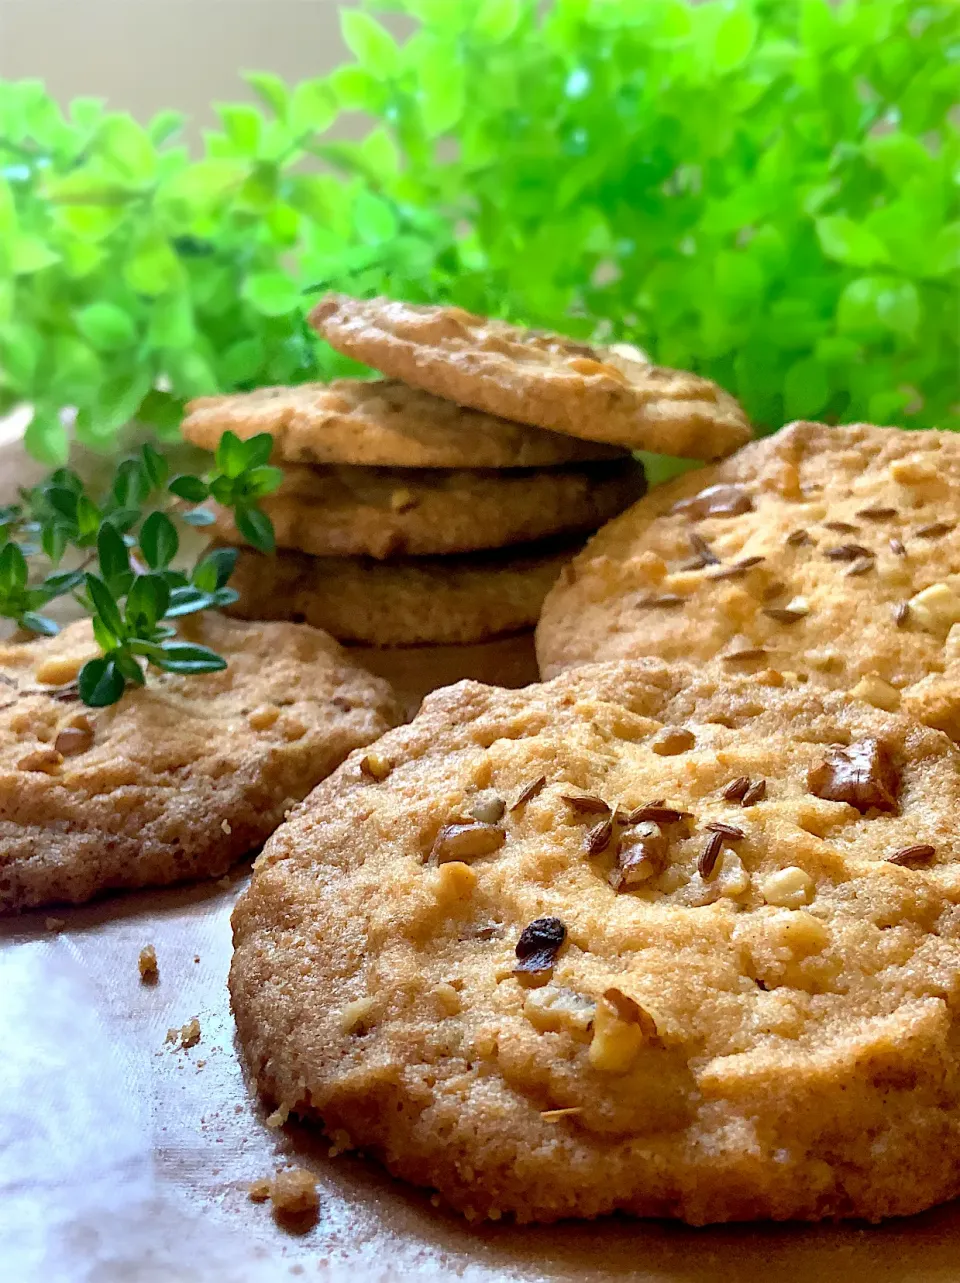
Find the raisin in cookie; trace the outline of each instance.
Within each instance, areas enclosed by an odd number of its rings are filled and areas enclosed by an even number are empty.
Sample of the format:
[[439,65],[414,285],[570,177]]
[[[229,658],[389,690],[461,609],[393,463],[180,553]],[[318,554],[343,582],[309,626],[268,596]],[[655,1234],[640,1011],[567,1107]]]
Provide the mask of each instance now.
[[244,619],[293,619],[323,628],[341,640],[379,646],[474,643],[519,632],[535,625],[546,593],[581,544],[553,541],[483,553],[441,557],[403,558],[390,561],[343,557],[320,558],[293,552],[280,552],[270,558],[248,549],[242,549],[230,585],[241,594],[228,613]]
[[230,430],[244,439],[266,431],[275,438],[275,461],[431,468],[498,468],[533,467],[623,457],[624,451],[533,428],[468,409],[394,380],[365,381],[345,378],[326,384],[305,384],[292,387],[269,387],[246,393],[198,398],[191,402],[181,431],[189,442],[213,451],[225,431]]
[[55,639],[0,646],[0,913],[56,902],[80,903],[107,889],[163,885],[189,878],[216,876],[270,835],[292,802],[301,798],[354,748],[368,743],[400,719],[389,685],[367,673],[322,632],[288,624],[245,625],[214,616],[184,622],[184,635],[214,648],[229,661],[226,671],[199,676],[149,675],[146,688],[129,690],[112,708],[88,709],[78,702],[74,680],[82,663],[96,652],[87,620],[72,625]]
[[598,349],[554,334],[524,330],[501,321],[475,316],[458,308],[411,304],[380,298],[364,300],[332,293],[315,306],[309,321],[336,348],[412,385],[456,403],[578,438],[691,458],[714,459],[730,453],[751,438],[748,420],[734,399],[712,382],[694,374],[654,366],[626,345]]
[[[282,487],[259,504],[272,520],[278,546],[322,556],[368,555],[376,558],[451,554],[524,543],[564,533],[592,531],[631,504],[645,492],[643,466],[631,461],[531,471],[377,469],[348,466],[315,467],[287,465]],[[228,511],[218,514],[217,534],[231,543],[244,543]]]
[[465,682],[429,696],[415,721],[348,759],[273,835],[235,912],[231,990],[241,1041],[262,1092],[287,1110],[317,1116],[406,1179],[435,1188],[466,1215],[545,1220],[623,1211],[700,1223],[757,1218],[878,1217],[911,1213],[960,1194],[960,1061],[953,1012],[960,996],[960,752],[942,733],[809,685],[702,677],[687,667],[648,660],[591,666],[515,693]]
[[566,571],[546,601],[536,640],[542,670],[547,677],[579,663],[644,655],[718,662],[728,671],[788,670],[825,686],[849,690],[881,708],[892,709],[930,693],[927,704],[940,709],[937,724],[948,730],[944,675],[958,700],[960,683],[948,678],[960,652],[960,439],[953,434],[856,425],[841,427],[799,422],[742,450],[735,458],[660,486],[596,535]]

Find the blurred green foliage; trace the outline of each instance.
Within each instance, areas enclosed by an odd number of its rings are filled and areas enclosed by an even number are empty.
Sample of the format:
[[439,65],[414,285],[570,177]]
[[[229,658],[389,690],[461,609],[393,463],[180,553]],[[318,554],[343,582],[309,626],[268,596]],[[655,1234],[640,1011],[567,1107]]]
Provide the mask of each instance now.
[[[358,369],[313,338],[303,320],[316,291],[326,288],[444,301],[585,337],[634,340],[662,363],[698,369],[732,389],[764,431],[796,416],[957,427],[960,145],[954,105],[960,97],[960,7],[952,0],[714,0],[698,5],[669,0],[395,0],[343,11],[343,33],[354,59],[329,75],[290,87],[268,72],[246,76],[259,104],[224,104],[197,160],[175,141],[181,120],[168,111],[144,126],[92,99],[76,99],[65,116],[37,82],[0,82],[0,413],[25,400],[36,407],[27,442],[38,458],[60,463],[68,445],[60,411],[75,406],[77,438],[104,447],[133,416],[170,435],[187,396],[269,383],[324,378]],[[362,142],[339,141],[331,129],[343,114],[360,112],[370,125]],[[371,10],[392,10],[413,34],[399,43]]]

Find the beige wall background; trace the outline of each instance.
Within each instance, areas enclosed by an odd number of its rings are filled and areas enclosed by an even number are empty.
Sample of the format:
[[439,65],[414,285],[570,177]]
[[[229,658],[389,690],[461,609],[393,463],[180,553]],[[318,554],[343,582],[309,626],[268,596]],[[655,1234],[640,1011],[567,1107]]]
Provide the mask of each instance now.
[[333,67],[347,54],[339,35],[337,0],[0,0],[0,78],[40,77],[61,102],[79,94],[105,97],[113,108],[129,110],[142,120],[163,107],[188,112],[196,128],[213,123],[210,102],[250,98],[238,74],[243,69],[271,70],[290,80],[319,75]]

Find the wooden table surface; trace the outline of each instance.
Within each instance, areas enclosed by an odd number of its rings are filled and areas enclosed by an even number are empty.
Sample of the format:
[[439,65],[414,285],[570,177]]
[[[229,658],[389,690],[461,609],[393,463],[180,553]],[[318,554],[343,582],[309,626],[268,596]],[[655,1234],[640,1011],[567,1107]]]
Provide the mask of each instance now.
[[[668,1223],[620,1220],[521,1228],[502,1223],[476,1228],[432,1208],[426,1195],[387,1178],[376,1166],[356,1157],[329,1158],[317,1135],[297,1124],[270,1130],[238,1060],[225,983],[230,953],[229,913],[249,873],[240,865],[228,887],[216,883],[115,897],[81,908],[0,921],[0,1281],[7,1283],[262,1283],[291,1278],[362,1281],[416,1278],[451,1280],[563,1280],[602,1283],[631,1279],[652,1283],[833,1283],[955,1283],[960,1274],[960,1205],[880,1226],[752,1226],[694,1230]],[[426,688],[466,675],[517,686],[535,678],[531,641],[527,636],[480,647],[361,652],[372,668],[396,681],[412,709]],[[267,1205],[252,1204],[247,1185],[292,1157],[316,1171],[322,1196],[319,1221],[302,1236],[276,1226]],[[167,1029],[199,1018],[202,1039],[186,1052],[164,1041]],[[140,984],[138,951],[150,942],[157,950],[161,978],[154,987]],[[23,475],[20,457],[0,453],[0,488]],[[44,926],[51,914],[64,921],[57,931]]]

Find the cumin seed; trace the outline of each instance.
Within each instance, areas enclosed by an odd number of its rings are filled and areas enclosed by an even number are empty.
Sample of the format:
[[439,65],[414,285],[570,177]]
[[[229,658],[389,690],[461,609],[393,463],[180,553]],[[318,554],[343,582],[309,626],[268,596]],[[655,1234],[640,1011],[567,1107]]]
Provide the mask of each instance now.
[[541,775],[532,781],[523,788],[515,801],[510,808],[511,812],[515,811],[529,801],[536,797],[543,789],[547,782],[545,775]]
[[713,821],[706,824],[705,828],[709,831],[720,835],[732,841],[741,840],[745,837],[745,832],[739,827],[720,821]]
[[713,832],[699,855],[697,863],[697,870],[702,880],[708,880],[713,873],[724,843],[724,835],[719,832]]
[[761,801],[766,797],[767,785],[765,779],[761,779],[752,784],[745,794],[742,799],[742,806],[747,807],[751,806]]
[[741,776],[729,782],[722,791],[721,795],[725,801],[741,801],[751,786],[750,778],[745,776]]

